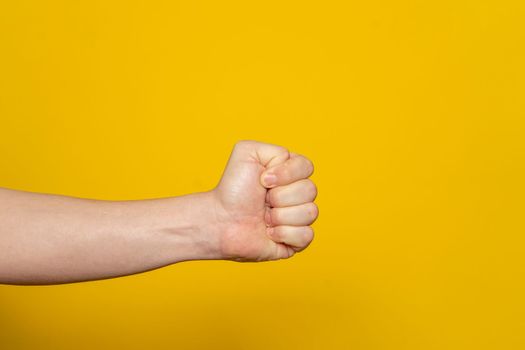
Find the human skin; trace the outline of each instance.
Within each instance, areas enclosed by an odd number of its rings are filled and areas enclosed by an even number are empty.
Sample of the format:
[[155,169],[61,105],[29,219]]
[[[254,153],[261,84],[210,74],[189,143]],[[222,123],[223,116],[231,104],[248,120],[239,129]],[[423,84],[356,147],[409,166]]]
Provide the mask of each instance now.
[[198,260],[228,260],[242,262],[258,262],[289,258],[309,245],[315,235],[310,225],[318,218],[318,208],[314,202],[318,189],[309,178],[313,171],[312,161],[303,156],[290,152],[284,147],[245,139],[235,145],[219,183],[212,190],[175,197],[130,201],[109,201],[0,189],[0,283],[24,285],[58,284],[110,278],[143,272],[183,261]]

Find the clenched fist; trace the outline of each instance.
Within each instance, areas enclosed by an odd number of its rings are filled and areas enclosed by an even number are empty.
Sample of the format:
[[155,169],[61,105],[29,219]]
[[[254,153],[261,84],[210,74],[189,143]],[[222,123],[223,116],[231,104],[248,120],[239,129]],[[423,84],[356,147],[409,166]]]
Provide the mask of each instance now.
[[288,258],[307,247],[313,239],[314,233],[310,225],[318,218],[318,208],[313,202],[317,194],[317,188],[309,178],[313,172],[313,163],[306,157],[290,152],[285,147],[253,141],[240,141],[235,146],[219,184],[211,192],[214,199],[214,221],[220,229],[220,249],[223,259],[232,260],[240,262],[274,260]]
[[313,172],[312,163],[306,158],[279,146],[252,141],[242,141],[236,144],[220,181],[216,187],[209,191],[173,197],[131,201],[105,201],[46,194],[0,189],[0,283],[23,284],[56,284],[109,278],[137,273],[184,261],[225,259],[242,262],[274,260],[288,258],[307,247],[314,237],[310,226],[318,216],[317,206],[313,202],[317,193],[316,185],[308,178]]

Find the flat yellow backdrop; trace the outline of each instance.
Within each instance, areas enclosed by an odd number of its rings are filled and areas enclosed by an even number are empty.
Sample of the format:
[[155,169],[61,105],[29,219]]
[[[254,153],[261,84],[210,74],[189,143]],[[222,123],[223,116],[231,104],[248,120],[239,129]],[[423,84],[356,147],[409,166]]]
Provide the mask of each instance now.
[[149,273],[98,282],[42,287],[0,286],[0,349],[425,349],[525,349],[525,189],[525,6],[523,1],[251,1],[16,1],[0,3],[0,187],[102,199],[138,199],[170,196],[211,189],[219,179],[234,143],[243,138],[280,144],[310,157],[315,162],[320,218],[314,225],[317,236],[309,249],[288,260],[256,264],[221,261],[190,261]]

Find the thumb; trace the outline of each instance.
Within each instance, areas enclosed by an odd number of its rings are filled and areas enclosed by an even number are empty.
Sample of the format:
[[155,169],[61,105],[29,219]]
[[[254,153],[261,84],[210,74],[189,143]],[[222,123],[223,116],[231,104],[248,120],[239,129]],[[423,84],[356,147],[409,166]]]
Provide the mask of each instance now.
[[[231,160],[232,165],[237,163],[241,163],[252,160],[256,161],[266,169],[272,168],[285,163],[290,157],[290,152],[284,147],[278,145],[250,140],[244,140],[236,143],[236,144],[232,153]],[[261,185],[265,187],[270,187],[275,181],[274,176],[270,174],[270,176],[263,171],[261,174],[260,179]]]

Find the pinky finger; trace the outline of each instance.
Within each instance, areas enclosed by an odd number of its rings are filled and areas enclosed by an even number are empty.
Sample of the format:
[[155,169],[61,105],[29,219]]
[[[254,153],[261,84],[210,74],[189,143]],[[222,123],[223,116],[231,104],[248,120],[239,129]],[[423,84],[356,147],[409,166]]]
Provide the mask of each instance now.
[[297,252],[304,250],[311,242],[314,237],[314,233],[313,229],[309,226],[293,226],[279,225],[281,226],[269,227],[267,228],[267,232],[269,237],[274,241],[278,243],[282,243],[286,244],[290,246]]

